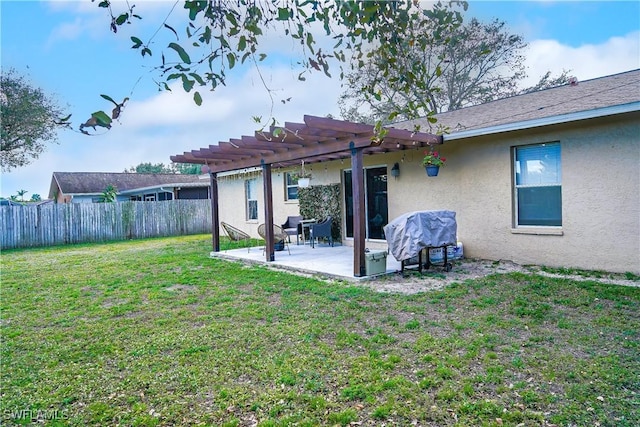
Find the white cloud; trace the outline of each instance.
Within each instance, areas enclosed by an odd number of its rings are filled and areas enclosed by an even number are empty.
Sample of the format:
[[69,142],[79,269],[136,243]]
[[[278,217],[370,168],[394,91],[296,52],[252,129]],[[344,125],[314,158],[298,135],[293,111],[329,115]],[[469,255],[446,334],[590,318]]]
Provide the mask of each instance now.
[[570,75],[574,75],[580,80],[585,80],[618,73],[639,68],[640,64],[640,32],[636,31],[628,34],[623,37],[613,37],[600,44],[588,44],[577,47],[564,45],[554,40],[535,40],[530,43],[526,55],[526,66],[530,77],[523,82],[523,86],[530,86],[536,83],[549,69],[554,76],[559,74],[564,70],[570,70]]
[[[47,42],[47,47],[82,37],[87,37],[93,40],[107,39],[112,42],[116,40],[130,46],[129,37],[134,34],[142,38],[149,37],[158,29],[158,22],[162,22],[170,12],[175,2],[163,0],[139,0],[134,3],[119,1],[112,1],[110,9],[99,7],[99,1],[76,1],[55,0],[47,2],[48,8],[58,16],[74,16],[73,22],[63,22],[54,28]],[[132,25],[118,26],[118,36],[114,36],[110,28],[112,12],[116,17],[123,13],[127,13],[132,4],[134,14],[141,16],[143,19],[130,18]],[[182,8],[176,7],[172,15],[181,20],[184,18]]]
[[[318,73],[310,75],[305,83],[297,81],[297,72],[285,67],[273,68],[266,67],[260,70],[267,85],[271,90],[272,100],[256,69],[251,69],[239,78],[232,79],[228,82],[229,86],[222,86],[212,92],[205,88],[199,88],[204,102],[198,107],[193,100],[193,92],[189,93],[184,92],[180,84],[173,85],[171,92],[162,92],[153,97],[141,102],[132,101],[125,109],[123,114],[122,125],[132,131],[141,132],[164,127],[183,127],[206,128],[219,139],[226,139],[239,136],[232,133],[241,127],[243,132],[251,134],[253,130],[247,128],[253,116],[261,116],[265,121],[272,115],[278,120],[301,120],[304,114],[324,115],[329,114],[338,115],[337,100],[340,93],[339,83]],[[290,102],[282,104],[282,99],[292,98]],[[242,122],[241,126],[234,125]]]
[[[60,133],[60,145],[53,145],[32,165],[2,175],[0,194],[7,197],[24,188],[29,194],[38,193],[43,197],[47,197],[52,171],[107,171],[118,172],[143,162],[170,163],[169,156],[204,147],[217,142],[252,134],[260,126],[252,121],[252,116],[262,116],[264,125],[272,115],[282,124],[286,121],[302,122],[304,114],[322,116],[329,114],[339,117],[337,102],[341,89],[337,79],[330,80],[320,73],[308,74],[306,83],[297,81],[299,70],[285,66],[271,67],[265,65],[263,69],[265,79],[274,92],[273,104],[255,69],[243,68],[234,69],[227,87],[220,87],[214,92],[201,90],[204,100],[200,108],[193,103],[192,94],[185,93],[180,85],[171,92],[159,92],[146,99],[135,99],[130,101],[124,111],[121,121],[101,136],[89,137],[69,132]],[[552,40],[533,40],[526,54],[529,78],[525,86],[535,84],[548,69],[556,76],[565,68],[581,80],[612,74],[640,67],[640,32],[634,32],[622,37],[613,37],[603,43],[571,47]],[[82,31],[91,31],[89,23],[94,17],[104,28],[106,16],[93,10],[82,16],[89,21],[75,18],[59,28],[55,36],[60,40],[82,35]],[[280,46],[274,41],[274,47],[282,52],[289,49],[290,45]],[[75,2],[68,2],[64,7],[78,7]],[[290,97],[292,101],[284,104],[279,101]],[[165,9],[167,2],[161,2]]]
[[[302,122],[304,115],[324,116],[328,114],[338,116],[337,98],[341,92],[337,79],[331,80],[319,73],[312,74],[305,82],[297,82],[296,73],[286,68],[264,69],[265,77],[275,92],[273,109],[267,92],[262,85],[256,71],[252,70],[237,78],[234,83],[213,92],[203,91],[204,103],[199,107],[195,105],[190,94],[185,93],[180,86],[173,91],[159,93],[149,99],[132,102],[124,110],[121,123],[116,123],[109,132],[98,129],[98,136],[89,137],[66,131],[60,134],[60,145],[50,145],[47,151],[31,165],[2,175],[0,194],[7,197],[23,189],[29,192],[27,197],[34,193],[47,197],[52,173],[56,171],[109,172],[121,172],[130,167],[145,162],[170,164],[170,156],[205,147],[218,142],[253,134],[260,126],[252,120],[252,116],[262,116],[264,124],[269,124],[271,115],[281,124],[285,122]],[[279,99],[292,97],[290,103],[282,104]]]
[[229,119],[229,115],[236,107],[237,101],[228,95],[210,96],[206,88],[200,91],[204,98],[204,103],[199,108],[193,101],[193,91],[190,93],[184,92],[180,85],[175,85],[171,92],[162,92],[152,98],[141,101],[132,101],[124,108],[122,126],[126,126],[133,130],[143,130],[150,127],[171,126],[181,126],[211,123]]
[[87,26],[85,22],[79,17],[72,22],[63,23],[54,29],[50,37],[50,41],[65,40],[72,40],[77,38],[86,30]]

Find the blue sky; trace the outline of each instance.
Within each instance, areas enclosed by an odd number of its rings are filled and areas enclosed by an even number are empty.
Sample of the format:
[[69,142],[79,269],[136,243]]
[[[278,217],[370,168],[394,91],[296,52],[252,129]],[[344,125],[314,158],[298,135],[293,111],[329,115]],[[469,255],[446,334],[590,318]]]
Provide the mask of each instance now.
[[[256,127],[252,116],[269,117],[271,113],[281,121],[301,122],[305,114],[323,116],[330,114],[339,117],[337,99],[341,92],[339,81],[318,74],[310,76],[306,83],[297,83],[298,72],[286,58],[286,40],[272,39],[275,60],[263,72],[276,95],[274,108],[254,69],[247,67],[235,69],[228,86],[212,93],[204,93],[204,105],[198,108],[184,91],[158,92],[149,69],[157,62],[143,59],[131,48],[130,35],[149,37],[174,4],[168,1],[130,0],[144,20],[114,35],[109,30],[109,18],[105,11],[89,0],[79,1],[10,1],[0,0],[1,32],[0,63],[3,69],[13,68],[28,78],[30,82],[56,98],[72,116],[75,127],[98,109],[110,110],[110,105],[99,96],[105,93],[117,100],[130,96],[122,118],[110,131],[88,137],[72,131],[60,131],[58,144],[51,144],[45,153],[30,165],[1,175],[0,196],[8,197],[26,189],[26,199],[35,193],[47,198],[52,172],[57,171],[88,171],[119,172],[143,162],[170,164],[169,156],[214,144],[218,141],[252,134]],[[524,84],[533,84],[548,70],[556,74],[569,69],[580,81],[640,68],[640,1],[477,1],[471,0],[466,16],[486,21],[495,18],[505,21],[512,33],[521,34],[530,45],[526,53],[529,78]],[[180,4],[173,16],[179,18],[184,14]],[[278,99],[292,97],[291,103],[281,104]],[[179,32],[183,27],[177,22],[172,22]],[[161,45],[155,47],[158,56]]]

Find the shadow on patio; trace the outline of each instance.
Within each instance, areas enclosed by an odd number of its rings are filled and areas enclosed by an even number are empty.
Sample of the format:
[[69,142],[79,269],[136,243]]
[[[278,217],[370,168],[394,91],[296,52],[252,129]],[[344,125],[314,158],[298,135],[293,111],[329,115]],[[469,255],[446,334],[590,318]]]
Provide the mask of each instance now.
[[[322,276],[336,279],[356,281],[369,279],[376,276],[355,277],[353,269],[354,261],[354,247],[336,244],[332,247],[325,244],[316,244],[314,249],[307,244],[297,245],[293,243],[289,245],[290,256],[286,249],[275,252],[275,262],[266,262],[262,246],[252,246],[248,252],[246,248],[223,250],[219,252],[211,252],[210,257],[219,258],[260,264],[288,270],[295,272]],[[401,264],[389,253],[386,260],[386,274],[394,273],[401,270]],[[380,250],[371,250],[375,252]]]

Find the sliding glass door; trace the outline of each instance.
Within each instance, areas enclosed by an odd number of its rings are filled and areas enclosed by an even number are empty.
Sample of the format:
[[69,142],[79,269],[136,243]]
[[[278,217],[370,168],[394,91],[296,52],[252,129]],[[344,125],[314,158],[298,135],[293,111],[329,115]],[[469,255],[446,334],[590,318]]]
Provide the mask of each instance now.
[[[365,183],[365,206],[366,238],[371,239],[384,239],[383,227],[387,224],[388,220],[387,176],[387,167],[374,167],[364,169]],[[344,170],[344,184],[346,224],[346,237],[353,237],[353,212],[352,175],[351,170]]]

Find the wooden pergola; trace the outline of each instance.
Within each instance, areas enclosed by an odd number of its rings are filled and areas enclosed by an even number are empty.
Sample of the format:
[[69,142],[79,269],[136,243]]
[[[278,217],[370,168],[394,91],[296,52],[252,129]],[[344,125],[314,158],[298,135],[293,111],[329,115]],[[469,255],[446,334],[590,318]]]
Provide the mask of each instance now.
[[232,139],[213,145],[170,157],[173,162],[203,164],[210,175],[212,216],[212,240],[214,253],[220,251],[220,241],[217,174],[252,167],[261,167],[264,191],[264,209],[266,229],[266,262],[275,261],[273,224],[272,167],[285,167],[298,164],[302,161],[308,164],[350,158],[352,171],[354,254],[354,277],[365,276],[365,203],[363,155],[374,154],[412,149],[443,143],[442,136],[394,128],[385,128],[384,140],[377,140],[374,126],[358,123],[305,115],[303,123],[286,123],[281,127],[271,127],[268,132],[255,132],[253,136],[243,136],[239,139]]

